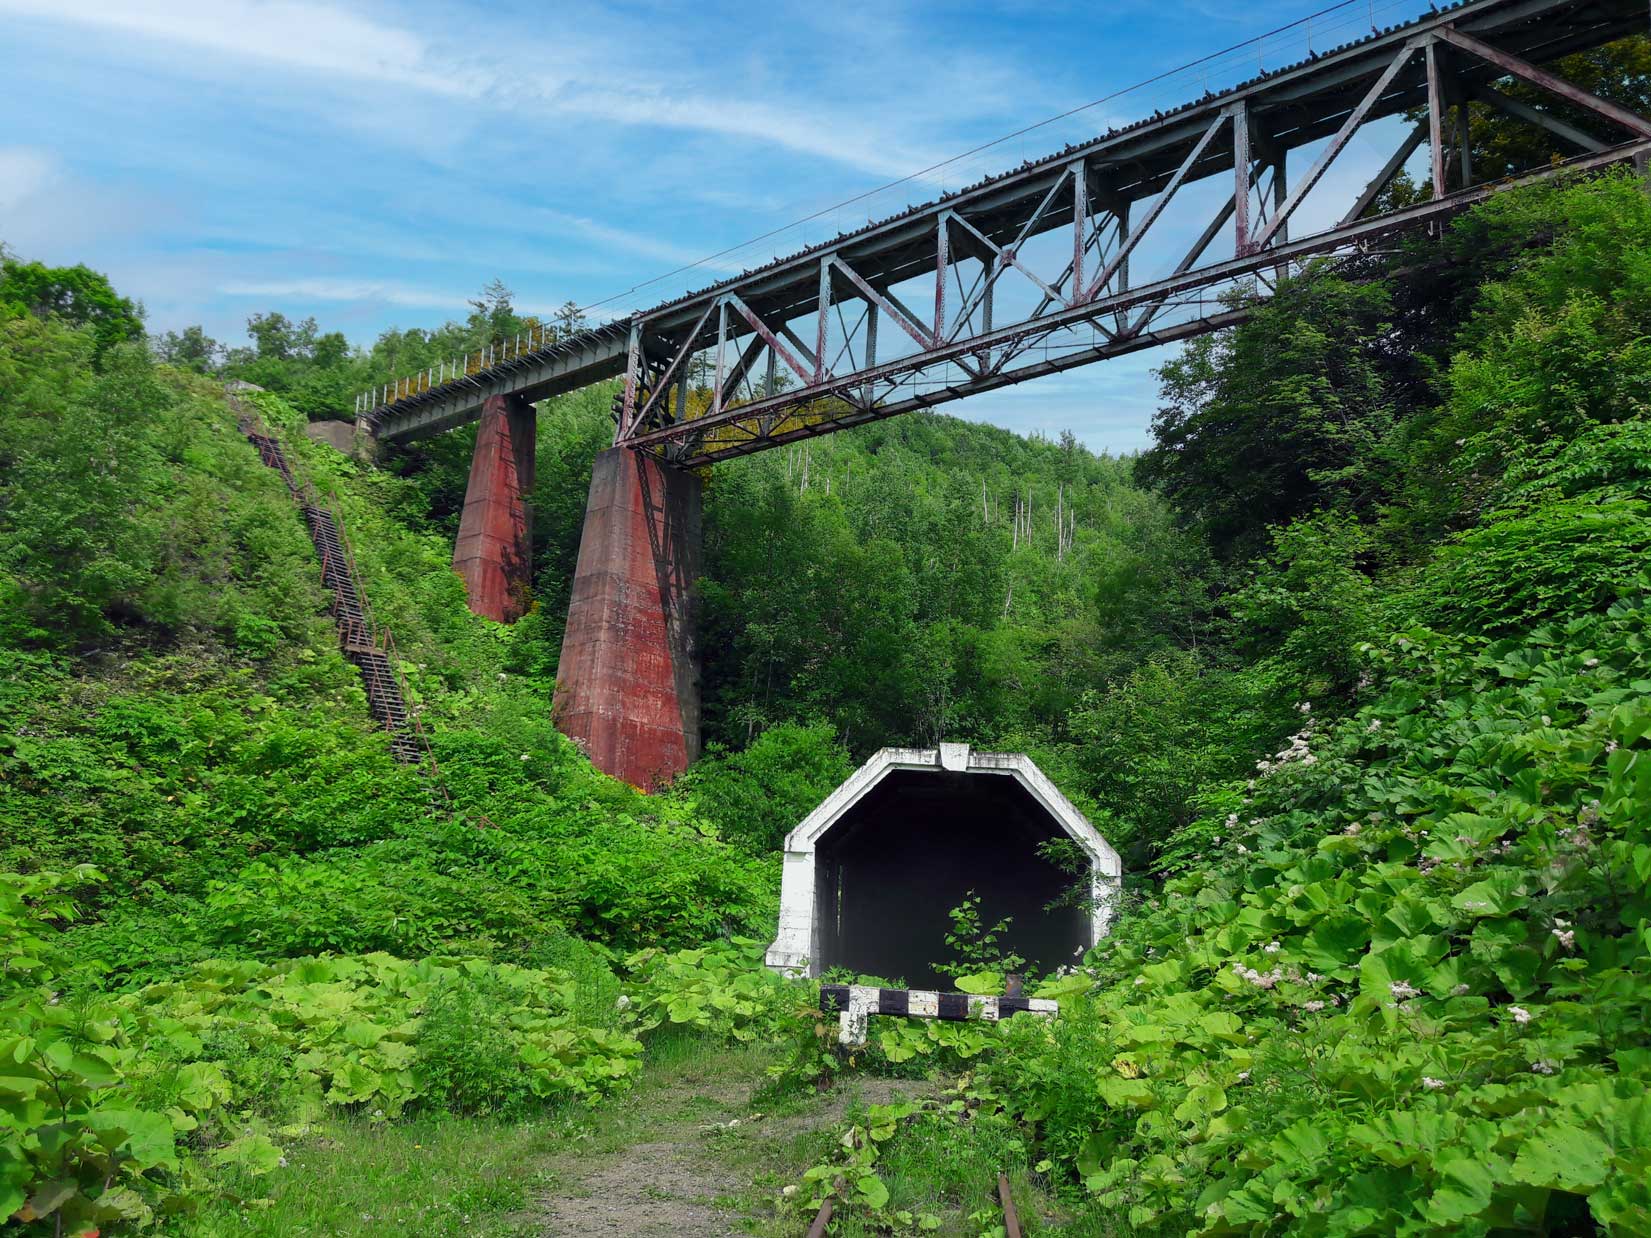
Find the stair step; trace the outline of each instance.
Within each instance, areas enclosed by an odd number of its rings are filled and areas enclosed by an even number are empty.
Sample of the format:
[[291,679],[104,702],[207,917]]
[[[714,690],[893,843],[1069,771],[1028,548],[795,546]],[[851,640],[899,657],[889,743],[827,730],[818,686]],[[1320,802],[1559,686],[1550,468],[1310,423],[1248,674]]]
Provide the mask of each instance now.
[[385,651],[374,643],[375,637],[367,619],[366,608],[335,517],[330,510],[305,501],[311,492],[301,489],[277,440],[252,428],[257,423],[248,417],[240,427],[266,466],[279,472],[304,518],[322,565],[322,583],[335,594],[330,607],[345,656],[357,665],[366,692],[370,714],[390,733],[390,751],[398,762],[419,765],[432,811],[440,812],[447,798],[434,763],[424,763],[426,748],[422,737],[409,729],[410,714],[401,693],[400,682]]

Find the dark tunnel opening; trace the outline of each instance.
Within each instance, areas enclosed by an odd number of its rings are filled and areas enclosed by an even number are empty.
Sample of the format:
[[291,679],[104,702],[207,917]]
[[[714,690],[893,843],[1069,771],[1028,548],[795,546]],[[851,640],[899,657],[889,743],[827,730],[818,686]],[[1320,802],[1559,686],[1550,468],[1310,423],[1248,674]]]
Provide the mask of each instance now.
[[988,928],[1007,916],[1011,922],[1001,948],[1024,956],[1040,975],[1069,962],[1092,942],[1089,918],[1082,900],[1070,898],[1075,886],[1088,880],[1065,870],[1039,852],[1043,843],[1066,836],[1060,825],[1014,777],[992,774],[913,771],[893,771],[852,807],[818,842],[816,872],[820,970],[838,967],[919,988],[948,988],[951,982],[935,969],[951,956],[944,940],[952,925],[948,913],[973,890],[979,897],[981,922]]

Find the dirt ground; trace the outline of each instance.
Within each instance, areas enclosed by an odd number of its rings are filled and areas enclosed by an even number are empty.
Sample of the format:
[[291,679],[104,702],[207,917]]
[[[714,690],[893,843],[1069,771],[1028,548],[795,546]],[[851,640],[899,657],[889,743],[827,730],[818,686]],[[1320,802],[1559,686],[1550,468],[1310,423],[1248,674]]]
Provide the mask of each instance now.
[[552,1152],[543,1170],[532,1229],[543,1235],[660,1238],[665,1235],[713,1238],[804,1229],[778,1214],[771,1201],[785,1179],[811,1164],[821,1142],[839,1127],[851,1104],[883,1103],[918,1094],[930,1085],[915,1081],[870,1079],[822,1095],[790,1098],[760,1111],[752,1102],[766,1080],[759,1055],[737,1052],[680,1063],[619,1103],[617,1111],[568,1148]]

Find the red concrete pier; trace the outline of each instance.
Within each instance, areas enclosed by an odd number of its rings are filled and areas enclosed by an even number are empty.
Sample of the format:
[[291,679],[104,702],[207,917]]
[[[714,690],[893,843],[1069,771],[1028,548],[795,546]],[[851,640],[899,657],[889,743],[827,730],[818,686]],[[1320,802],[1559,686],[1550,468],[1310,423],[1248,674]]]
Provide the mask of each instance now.
[[616,447],[596,457],[558,673],[554,713],[559,730],[579,742],[599,769],[647,790],[668,783],[699,754],[699,662],[695,638],[695,592],[701,549],[701,484],[698,475],[669,467],[651,455]]
[[477,614],[505,623],[513,622],[526,611],[531,580],[531,512],[527,497],[534,483],[536,427],[534,406],[517,396],[489,396],[483,408],[452,565],[465,581],[470,608]]

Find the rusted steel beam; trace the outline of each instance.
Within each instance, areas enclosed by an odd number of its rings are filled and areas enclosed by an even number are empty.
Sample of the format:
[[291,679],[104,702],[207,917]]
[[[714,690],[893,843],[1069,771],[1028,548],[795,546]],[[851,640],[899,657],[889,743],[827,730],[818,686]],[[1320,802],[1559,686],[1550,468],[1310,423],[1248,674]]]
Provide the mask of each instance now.
[[[726,300],[763,340],[776,356],[795,372],[804,384],[815,384],[823,380],[821,354],[816,352],[806,365],[788,350],[778,336],[736,295],[730,294]],[[822,326],[821,337],[825,333]]]
[[1437,38],[1530,83],[1548,91],[1574,105],[1610,120],[1640,137],[1651,137],[1651,121],[1615,104],[1601,98],[1511,54],[1502,51],[1454,27],[1444,26],[1435,31]]
[[1240,99],[1233,106],[1231,111],[1234,151],[1234,206],[1235,256],[1244,256],[1250,250],[1250,124],[1247,100]]
[[839,257],[833,256],[832,263],[872,304],[882,309],[921,347],[932,347],[936,342],[935,338],[928,334],[922,322],[901,302],[891,294],[879,292],[857,272]]
[[1437,43],[1429,42],[1425,49],[1427,88],[1427,110],[1431,163],[1431,182],[1432,198],[1437,199],[1444,197],[1447,191],[1445,176],[1443,129],[1444,103]]

